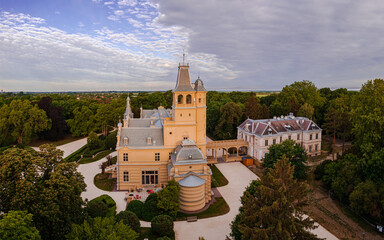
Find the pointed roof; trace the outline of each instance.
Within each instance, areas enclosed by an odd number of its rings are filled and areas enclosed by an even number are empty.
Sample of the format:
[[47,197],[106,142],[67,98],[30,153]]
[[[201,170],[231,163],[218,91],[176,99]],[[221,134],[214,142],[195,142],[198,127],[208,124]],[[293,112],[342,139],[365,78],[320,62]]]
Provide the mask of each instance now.
[[195,91],[192,87],[190,79],[189,69],[189,65],[187,64],[180,64],[178,68],[178,76],[176,86],[174,90],[172,91]]
[[178,182],[180,186],[187,187],[195,187],[200,186],[204,184],[205,184],[206,180],[201,178],[194,175],[189,175],[188,177],[184,178],[179,181]]
[[200,78],[200,76],[198,76],[198,78],[195,82],[194,86],[196,86],[193,88],[197,91],[207,91],[204,86],[203,82]]
[[130,101],[129,95],[127,98],[127,102],[125,114],[124,114],[127,118],[127,116],[131,118],[133,118],[133,114],[131,110]]

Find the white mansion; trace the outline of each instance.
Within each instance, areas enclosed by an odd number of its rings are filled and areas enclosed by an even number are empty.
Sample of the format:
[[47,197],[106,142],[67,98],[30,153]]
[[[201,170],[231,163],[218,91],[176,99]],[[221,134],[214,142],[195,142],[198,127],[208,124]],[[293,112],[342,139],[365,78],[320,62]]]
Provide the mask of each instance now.
[[262,160],[267,152],[270,145],[274,144],[279,144],[285,140],[290,139],[295,141],[305,148],[309,156],[321,155],[321,137],[322,129],[318,127],[316,123],[309,119],[304,117],[296,117],[292,114],[287,116],[275,117],[272,119],[261,119],[257,120],[247,119],[238,127],[238,134],[236,138],[246,140],[249,144],[248,151],[248,155],[258,160]]

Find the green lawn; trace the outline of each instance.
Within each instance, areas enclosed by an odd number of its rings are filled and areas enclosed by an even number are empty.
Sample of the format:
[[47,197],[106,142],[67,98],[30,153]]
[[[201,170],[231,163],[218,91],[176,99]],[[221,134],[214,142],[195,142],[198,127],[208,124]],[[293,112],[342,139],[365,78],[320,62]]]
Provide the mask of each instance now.
[[216,202],[210,206],[209,207],[208,209],[200,213],[192,214],[188,214],[179,212],[177,216],[177,220],[184,220],[187,218],[185,217],[196,216],[199,218],[197,219],[208,218],[223,215],[229,212],[230,209],[228,205],[222,197],[218,197],[217,199],[216,197]]
[[65,136],[64,139],[59,140],[55,141],[44,140],[40,139],[33,140],[28,146],[35,147],[39,147],[40,145],[47,144],[53,144],[57,146],[63,145],[80,139],[84,138],[84,136],[76,137],[74,137],[70,134],[69,134]]
[[99,160],[103,158],[111,153],[115,151],[116,150],[105,150],[105,151],[98,153],[94,158],[90,157],[81,159],[78,163],[81,164],[85,164],[94,162]]
[[219,187],[224,186],[228,184],[228,181],[225,177],[214,164],[213,166],[212,164],[211,169],[213,174],[212,176],[211,183],[211,187]]
[[94,184],[100,189],[107,191],[111,191],[113,190],[115,185],[116,185],[116,178],[109,179],[110,173],[106,173],[103,175],[100,173],[94,177]]

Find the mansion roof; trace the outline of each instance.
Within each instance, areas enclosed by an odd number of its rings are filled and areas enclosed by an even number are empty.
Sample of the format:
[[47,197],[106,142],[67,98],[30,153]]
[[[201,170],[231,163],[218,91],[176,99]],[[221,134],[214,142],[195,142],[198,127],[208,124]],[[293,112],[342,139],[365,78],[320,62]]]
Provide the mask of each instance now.
[[272,119],[262,119],[256,120],[248,119],[243,122],[238,128],[245,132],[260,136],[273,135],[285,133],[289,132],[302,131],[308,131],[317,130],[321,131],[321,128],[315,123],[311,120],[307,118],[303,117],[296,117],[291,114],[287,116],[275,117]]

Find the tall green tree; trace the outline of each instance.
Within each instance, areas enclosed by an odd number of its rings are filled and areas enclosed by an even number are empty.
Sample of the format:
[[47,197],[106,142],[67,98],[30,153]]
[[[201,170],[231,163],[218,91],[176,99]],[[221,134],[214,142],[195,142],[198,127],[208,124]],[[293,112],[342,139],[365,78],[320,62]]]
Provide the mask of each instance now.
[[38,108],[37,105],[32,105],[29,100],[13,100],[10,104],[9,108],[8,123],[9,129],[12,137],[19,143],[28,142],[33,135],[45,130],[49,129],[51,126],[51,122],[48,118],[44,110]]
[[53,141],[59,140],[60,139],[64,139],[67,126],[63,115],[63,110],[60,106],[56,106],[52,105],[52,101],[51,97],[44,97],[37,103],[38,107],[46,112],[47,116],[51,121],[52,124],[50,129],[40,132],[39,135],[40,137]]
[[73,119],[69,119],[68,118],[67,123],[70,128],[71,133],[75,136],[84,136],[88,134],[97,128],[95,116],[91,109],[90,109],[86,106],[84,106],[80,108],[76,108],[73,112],[74,117]]
[[307,155],[304,148],[299,144],[292,140],[286,140],[281,143],[272,145],[269,148],[269,153],[266,154],[263,162],[263,166],[269,169],[273,168],[278,160],[283,158],[284,155],[295,168],[293,176],[296,178],[303,179],[306,177],[308,168],[305,164],[307,160]]
[[132,230],[129,226],[124,224],[123,221],[115,222],[113,217],[106,217],[104,218],[98,217],[93,219],[88,222],[87,220],[80,224],[74,224],[72,227],[72,231],[66,235],[66,239],[75,239],[79,240],[100,239],[120,240],[125,239],[134,240],[138,238],[139,234]]
[[299,109],[297,113],[297,116],[304,117],[306,117],[310,119],[312,118],[314,113],[314,109],[310,104],[306,103],[304,103]]
[[236,239],[252,239],[256,240],[281,239],[320,239],[308,231],[315,228],[314,221],[305,215],[303,209],[308,203],[309,184],[301,182],[293,178],[294,167],[289,163],[286,157],[276,163],[274,169],[257,180],[257,184],[253,184],[253,189],[248,189],[241,198],[242,206],[238,215],[236,221],[232,222],[232,235]]
[[41,238],[38,230],[33,225],[32,214],[30,214],[25,211],[10,211],[4,214],[0,220],[0,239],[15,240],[40,240]]
[[333,144],[337,143],[336,142],[336,137],[339,137],[343,139],[343,145],[342,149],[343,153],[346,139],[350,134],[351,130],[351,106],[350,108],[351,100],[348,95],[342,95],[339,97],[334,99],[329,102],[329,107],[325,116],[325,124],[323,124],[323,127],[328,134],[332,134],[333,138]]
[[252,92],[250,95],[250,96],[245,103],[245,114],[247,118],[254,119],[260,119],[261,114],[261,110],[262,108],[259,102],[258,98],[256,98],[254,93]]
[[233,102],[230,102],[221,107],[220,112],[221,115],[218,124],[215,129],[215,136],[219,139],[231,139],[236,138],[237,134],[237,126],[239,126],[241,122],[242,118],[242,111],[240,107],[240,106]]
[[162,214],[166,214],[170,216],[174,219],[176,219],[176,216],[180,209],[180,199],[179,201],[180,193],[180,187],[178,183],[174,180],[170,180],[165,188],[159,192],[158,193],[158,199],[157,208],[161,210]]
[[384,94],[383,96],[384,88],[384,79],[376,79],[365,82],[362,87],[359,93],[354,98],[351,114],[352,114],[352,131],[355,136],[354,141],[356,147],[360,149],[361,153],[365,155],[371,155],[376,150],[384,147]]
[[8,149],[0,154],[0,187],[3,191],[0,195],[0,211],[7,212],[11,210],[26,210],[32,214],[35,225],[43,239],[62,239],[64,235],[70,231],[71,224],[82,221],[83,217],[83,209],[84,203],[80,195],[85,189],[85,185],[83,176],[77,172],[77,164],[64,162],[62,158],[62,152],[43,145],[40,153],[31,150],[14,148]]

